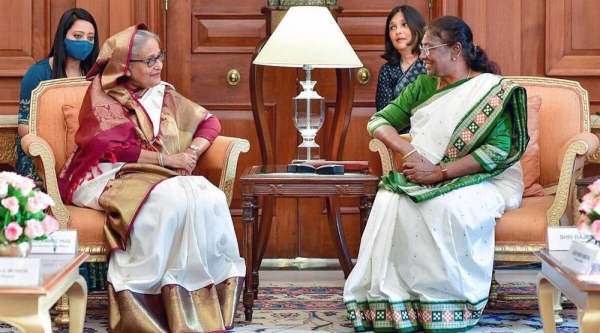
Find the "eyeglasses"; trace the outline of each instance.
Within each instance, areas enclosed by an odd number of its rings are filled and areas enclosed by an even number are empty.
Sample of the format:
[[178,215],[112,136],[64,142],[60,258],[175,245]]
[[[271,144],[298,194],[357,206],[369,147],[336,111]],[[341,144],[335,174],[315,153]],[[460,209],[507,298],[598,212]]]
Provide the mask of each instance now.
[[166,51],[160,51],[156,56],[143,60],[137,60],[131,59],[130,62],[142,62],[146,63],[148,67],[153,67],[155,64],[157,60],[163,62],[165,58],[166,54]]
[[446,46],[449,44],[443,44],[432,46],[426,46],[421,44],[419,47],[420,52],[426,56],[424,57],[428,57],[430,53],[430,50],[444,46]]

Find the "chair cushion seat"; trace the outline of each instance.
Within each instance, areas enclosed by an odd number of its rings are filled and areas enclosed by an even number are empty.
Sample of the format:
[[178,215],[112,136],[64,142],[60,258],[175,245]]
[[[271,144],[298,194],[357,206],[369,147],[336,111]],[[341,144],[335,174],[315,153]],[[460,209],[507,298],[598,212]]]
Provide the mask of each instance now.
[[523,198],[521,205],[518,209],[512,210],[504,213],[501,218],[496,220],[495,235],[495,245],[526,245],[546,243],[547,235],[547,223],[546,214],[555,199],[555,195],[547,195],[542,197],[533,197]]
[[71,217],[68,223],[68,228],[77,230],[79,245],[104,245],[104,233],[103,229],[106,217],[106,213],[92,209],[79,207],[75,206],[67,205],[67,208],[71,214]]

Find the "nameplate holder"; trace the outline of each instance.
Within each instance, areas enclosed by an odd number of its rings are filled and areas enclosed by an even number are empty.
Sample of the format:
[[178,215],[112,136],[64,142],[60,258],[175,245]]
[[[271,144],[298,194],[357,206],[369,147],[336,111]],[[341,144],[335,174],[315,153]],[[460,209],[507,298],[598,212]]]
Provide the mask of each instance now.
[[586,242],[592,235],[581,232],[577,227],[569,226],[565,226],[563,227],[548,227],[548,250],[553,251],[565,251],[570,249],[572,241]]
[[577,273],[585,275],[590,273],[597,255],[600,250],[600,247],[590,243],[586,243],[578,241],[572,241],[566,257],[562,262],[562,264]]
[[5,257],[0,259],[0,287],[28,287],[39,286],[41,279],[41,262],[39,258],[27,258]]
[[76,253],[78,248],[77,233],[77,229],[62,229],[56,231],[50,235],[47,239],[34,241],[32,243],[32,249],[31,253],[40,254],[72,254]]

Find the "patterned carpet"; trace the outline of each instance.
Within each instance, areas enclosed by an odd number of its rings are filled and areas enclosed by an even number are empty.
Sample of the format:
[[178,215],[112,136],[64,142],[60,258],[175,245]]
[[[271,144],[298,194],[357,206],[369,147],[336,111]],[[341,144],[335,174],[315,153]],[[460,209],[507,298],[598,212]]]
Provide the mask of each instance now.
[[[289,284],[283,285],[262,286],[259,290],[259,298],[256,302],[252,324],[243,320],[243,311],[241,306],[236,321],[236,326],[232,332],[306,332],[315,331],[338,332],[353,332],[342,303],[342,287],[305,287]],[[486,308],[477,327],[468,332],[543,332],[536,301],[512,302],[499,301],[495,308]],[[89,302],[84,333],[106,332],[107,323],[106,304],[95,302]],[[571,308],[563,311],[564,324],[557,328],[557,333],[578,332],[577,325],[576,310]],[[535,294],[535,287],[531,285],[505,285],[501,287],[501,292]],[[0,333],[15,333],[19,331],[5,324],[0,324]],[[55,328],[54,332],[67,333],[69,329],[65,328]]]

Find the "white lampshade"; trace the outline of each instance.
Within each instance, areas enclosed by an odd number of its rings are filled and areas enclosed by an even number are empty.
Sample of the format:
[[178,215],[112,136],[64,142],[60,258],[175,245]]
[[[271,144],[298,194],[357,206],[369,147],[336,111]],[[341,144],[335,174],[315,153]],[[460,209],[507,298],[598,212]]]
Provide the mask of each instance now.
[[361,62],[331,14],[327,7],[313,6],[292,6],[287,12],[253,62],[255,64],[268,66],[291,67],[301,67],[308,65],[314,68],[348,68],[363,67]]

